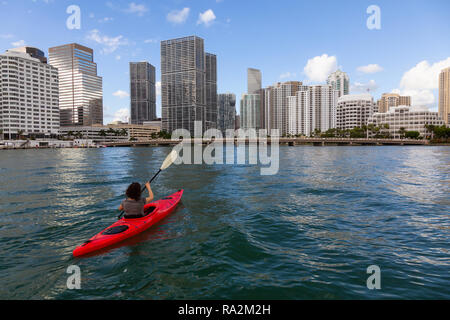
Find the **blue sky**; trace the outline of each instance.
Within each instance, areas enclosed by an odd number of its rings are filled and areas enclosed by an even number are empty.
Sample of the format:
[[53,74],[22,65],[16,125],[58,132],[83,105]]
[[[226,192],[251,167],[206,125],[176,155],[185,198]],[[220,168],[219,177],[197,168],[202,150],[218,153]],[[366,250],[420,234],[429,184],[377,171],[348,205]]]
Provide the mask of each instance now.
[[[353,93],[365,92],[369,87],[376,100],[384,92],[396,92],[412,95],[414,105],[427,105],[433,110],[437,110],[437,76],[442,68],[450,66],[450,22],[448,18],[450,0],[399,0],[393,1],[369,0],[311,1],[289,0],[268,1],[206,0],[131,1],[37,0],[0,0],[0,51],[22,44],[38,47],[47,52],[49,47],[74,42],[94,48],[99,74],[103,77],[105,123],[123,117],[129,108],[129,85],[128,62],[147,60],[157,68],[157,81],[160,81],[160,40],[195,34],[205,39],[205,50],[218,55],[218,92],[234,92],[239,98],[246,90],[246,71],[249,66],[262,70],[264,87],[279,81],[298,80],[310,83],[322,83],[327,73],[339,67],[350,75]],[[71,31],[66,27],[67,9],[72,4],[81,8],[81,29]],[[366,23],[370,15],[366,11],[370,5],[377,5],[381,11],[381,30],[368,30]],[[160,97],[158,97],[158,115],[160,115]]]

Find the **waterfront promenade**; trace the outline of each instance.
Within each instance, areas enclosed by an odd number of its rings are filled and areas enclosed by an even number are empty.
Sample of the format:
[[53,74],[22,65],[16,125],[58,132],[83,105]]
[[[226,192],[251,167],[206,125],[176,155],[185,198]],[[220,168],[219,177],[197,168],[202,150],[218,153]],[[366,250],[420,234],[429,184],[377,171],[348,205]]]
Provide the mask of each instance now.
[[[68,141],[18,141],[11,142],[5,141],[0,141],[0,150],[11,149],[35,149],[58,148],[81,148],[104,147],[136,147],[159,146],[173,146],[179,144],[182,140],[164,139],[155,139],[151,140],[131,141],[96,141],[92,141],[83,143]],[[278,140],[280,145],[286,145],[290,146],[303,145],[326,146],[326,145],[343,146],[376,145],[380,146],[385,145],[431,145],[429,140],[395,139],[372,139],[350,138],[279,138]],[[230,139],[185,139],[183,143],[191,143],[208,145],[214,141],[225,144],[234,144],[265,143],[269,144],[273,143],[271,138],[259,139],[228,138]]]
[[[317,146],[334,145],[403,145],[429,145],[429,140],[394,139],[371,139],[349,138],[278,138],[279,144],[292,146],[299,145],[313,145]],[[110,147],[151,146],[157,146],[174,145],[179,144],[181,140],[160,139],[156,140],[141,141],[127,142],[110,142],[104,143],[105,146]],[[183,143],[196,143],[209,144],[214,141],[224,143],[244,144],[253,143],[265,143],[272,144],[272,138],[262,139],[250,139],[230,138],[228,139],[185,139]]]

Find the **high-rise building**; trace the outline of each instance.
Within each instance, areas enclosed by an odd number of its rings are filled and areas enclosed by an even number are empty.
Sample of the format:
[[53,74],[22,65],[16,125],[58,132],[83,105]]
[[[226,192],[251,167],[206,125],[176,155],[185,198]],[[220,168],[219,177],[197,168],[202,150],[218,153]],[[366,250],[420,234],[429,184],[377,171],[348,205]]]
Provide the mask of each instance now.
[[221,131],[224,135],[227,129],[235,129],[236,109],[236,98],[235,94],[229,93],[219,94],[217,99],[218,103],[217,122],[217,129]]
[[316,115],[315,118],[315,128],[320,130],[322,133],[332,128],[336,128],[336,109],[339,92],[330,85],[316,85],[310,87],[310,102],[312,105]]
[[325,85],[303,86],[298,87],[297,92],[287,97],[288,104],[287,109],[287,128],[285,133],[293,135],[300,134],[310,136],[316,129],[324,132],[332,128],[336,128],[336,107],[338,96],[338,91],[333,89],[331,85]]
[[45,63],[45,59],[40,53],[43,52],[38,49],[34,48],[33,52],[39,52],[38,58],[32,57],[30,53],[27,53],[27,49],[20,48],[18,49],[10,49],[5,53],[0,55],[0,128],[3,132],[3,136],[13,139],[23,136],[43,138],[58,134],[60,123],[59,113],[58,70],[54,67]]
[[162,129],[170,133],[177,129],[186,129],[194,136],[194,121],[202,121],[203,131],[216,126],[217,120],[217,59],[215,55],[205,53],[204,48],[204,40],[196,36],[190,36],[181,38],[166,40],[161,42],[161,74],[162,116]]
[[450,125],[450,67],[441,71],[439,78],[439,113],[441,117],[444,121],[446,125]]
[[315,113],[312,105],[310,102],[311,95],[310,94],[309,87],[305,86],[299,88],[299,91],[293,96],[288,96],[288,128],[287,133],[291,135],[299,135],[310,136],[315,128]]
[[411,97],[409,96],[400,96],[399,94],[395,93],[384,93],[379,101],[377,102],[378,112],[383,113],[388,112],[390,108],[400,106],[411,106]]
[[348,74],[340,70],[338,70],[328,76],[327,84],[332,86],[332,88],[338,91],[338,97],[344,96],[349,94],[350,82]]
[[259,129],[263,128],[263,123],[264,115],[262,110],[261,97],[262,90],[261,89],[261,83],[262,79],[260,70],[249,68],[247,70],[247,80],[248,92],[245,94],[243,94],[240,103],[240,128],[245,129]]
[[243,94],[240,105],[240,128],[245,129],[257,129],[255,130],[261,129],[261,98],[260,94]]
[[343,96],[338,99],[337,106],[337,128],[344,130],[348,129],[352,129],[356,127],[362,127],[363,125],[367,125],[369,117],[371,117],[376,111],[376,106],[373,97],[369,94],[356,94],[354,95],[349,95]]
[[247,93],[250,94],[258,94],[262,87],[262,75],[260,70],[252,68],[248,68],[247,71],[247,87],[248,85]]
[[387,133],[394,138],[400,138],[402,129],[405,131],[418,131],[423,138],[429,133],[424,125],[430,124],[428,125],[442,126],[444,122],[437,112],[431,112],[425,107],[397,106],[399,107],[392,107],[388,112],[382,113],[375,113],[369,118],[368,123],[380,127],[387,125],[387,129],[383,127],[383,131]]
[[278,129],[280,134],[283,135],[288,133],[289,119],[288,109],[289,107],[289,101],[288,97],[295,96],[298,91],[300,91],[303,86],[302,82],[296,81],[288,81],[290,82],[277,83],[262,90],[262,96],[263,104],[262,108],[264,117],[263,122],[264,128],[270,131],[272,129]]
[[217,58],[215,54],[205,53],[206,65],[206,109],[205,130],[217,127],[217,110],[218,103],[217,98]]
[[155,75],[155,67],[147,62],[130,62],[130,96],[131,108],[130,112],[131,120],[130,118],[131,124],[137,124],[141,125],[145,122],[156,120],[156,98]]
[[49,64],[57,68],[59,75],[59,101],[61,126],[67,126],[103,124],[103,103],[102,78],[97,75],[97,65],[94,61],[94,54],[93,50],[84,46],[74,43],[55,47],[49,48]]

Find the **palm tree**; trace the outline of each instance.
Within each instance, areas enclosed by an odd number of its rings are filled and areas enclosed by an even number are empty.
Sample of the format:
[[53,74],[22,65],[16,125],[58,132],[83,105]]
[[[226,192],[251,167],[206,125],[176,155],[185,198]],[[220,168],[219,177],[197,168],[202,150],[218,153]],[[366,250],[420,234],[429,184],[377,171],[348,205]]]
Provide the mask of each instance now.
[[17,135],[18,133],[19,140],[22,140],[23,137],[21,136],[24,134],[24,130],[18,130]]
[[104,131],[103,129],[99,131],[99,135],[103,138],[104,141],[106,136],[107,135],[105,129]]
[[403,127],[400,128],[398,133],[400,134],[400,138],[403,139],[405,138],[406,129]]
[[434,133],[435,125],[432,125],[431,123],[431,125],[427,123],[426,125],[425,123],[425,127],[427,131],[431,133],[431,140],[435,139],[434,138]]

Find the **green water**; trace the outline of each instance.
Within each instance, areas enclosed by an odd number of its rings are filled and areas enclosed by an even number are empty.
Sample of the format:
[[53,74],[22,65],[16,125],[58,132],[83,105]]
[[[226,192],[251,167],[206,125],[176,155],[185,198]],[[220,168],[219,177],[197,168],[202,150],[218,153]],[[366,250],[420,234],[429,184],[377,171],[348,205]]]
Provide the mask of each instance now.
[[[131,181],[144,181],[156,171],[171,149],[165,148],[127,148],[0,151],[0,299],[341,299],[410,299],[425,298],[450,299],[450,147],[378,147],[280,147],[280,173],[274,176],[260,176],[260,167],[247,165],[193,165],[173,166],[159,177],[153,185],[157,199],[185,188],[182,202],[174,213],[150,230],[118,247],[88,258],[75,259],[70,256],[74,248],[115,221],[124,190]],[[67,267],[75,264],[81,268],[81,290],[67,290]],[[381,290],[368,290],[366,268],[377,264],[381,270]]]

